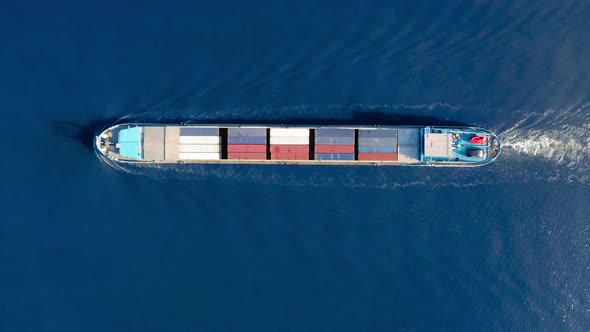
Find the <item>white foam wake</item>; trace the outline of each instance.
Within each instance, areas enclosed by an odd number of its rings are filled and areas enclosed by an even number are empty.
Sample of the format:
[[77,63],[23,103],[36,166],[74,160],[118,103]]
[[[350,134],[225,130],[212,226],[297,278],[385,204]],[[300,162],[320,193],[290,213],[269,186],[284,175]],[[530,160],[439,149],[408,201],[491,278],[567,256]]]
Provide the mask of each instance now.
[[516,152],[540,157],[560,163],[574,165],[590,157],[590,104],[573,109],[559,110],[549,110],[539,114],[531,113],[512,127],[500,133],[505,148],[514,150]]
[[523,113],[522,119],[509,129],[502,131],[499,135],[503,143],[503,148],[507,158],[521,158],[525,156],[543,159],[551,163],[555,169],[564,168],[568,170],[566,177],[581,180],[589,178],[590,166],[590,103],[580,106],[573,106],[566,109],[556,110],[552,109],[542,112]]
[[503,135],[504,143],[504,148],[511,149],[519,153],[537,156],[560,163],[564,163],[572,166],[582,162],[590,156],[590,132],[583,134],[581,128],[572,127],[559,130],[514,130]]

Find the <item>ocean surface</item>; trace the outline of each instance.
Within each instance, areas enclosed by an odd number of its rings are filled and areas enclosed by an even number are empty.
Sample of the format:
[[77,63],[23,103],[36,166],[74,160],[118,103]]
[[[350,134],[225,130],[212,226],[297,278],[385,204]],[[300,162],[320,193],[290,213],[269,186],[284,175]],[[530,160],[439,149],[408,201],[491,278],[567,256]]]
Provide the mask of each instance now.
[[[583,1],[543,0],[409,1],[236,1],[57,1],[5,1],[0,7],[0,92],[2,143],[0,202],[0,331],[434,331],[590,331],[590,3]],[[504,140],[503,154],[494,164],[476,169],[256,166],[111,167],[97,158],[91,147],[92,135],[105,123],[122,118],[129,121],[264,121],[306,123],[462,123],[490,128]]]

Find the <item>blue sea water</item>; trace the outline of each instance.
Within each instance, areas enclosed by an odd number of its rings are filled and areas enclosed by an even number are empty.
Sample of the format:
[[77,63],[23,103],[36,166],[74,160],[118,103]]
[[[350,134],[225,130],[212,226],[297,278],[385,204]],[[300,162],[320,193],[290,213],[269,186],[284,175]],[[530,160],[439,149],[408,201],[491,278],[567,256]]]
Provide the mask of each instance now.
[[[79,2],[6,1],[0,12],[0,87],[3,145],[0,228],[0,331],[420,331],[445,330],[586,331],[590,329],[590,6],[586,1],[423,1],[220,1]],[[276,121],[339,122],[422,121],[460,122],[493,129],[504,141],[504,152],[493,165],[476,169],[428,169],[422,168],[249,166],[125,167],[116,169],[100,161],[90,148],[92,134],[106,121],[122,118],[132,121]]]

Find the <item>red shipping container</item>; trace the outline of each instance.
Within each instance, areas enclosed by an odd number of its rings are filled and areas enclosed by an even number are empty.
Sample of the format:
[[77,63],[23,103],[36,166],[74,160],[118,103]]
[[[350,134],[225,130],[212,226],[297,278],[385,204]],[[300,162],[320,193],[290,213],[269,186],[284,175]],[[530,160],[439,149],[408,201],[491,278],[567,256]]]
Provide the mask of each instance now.
[[316,145],[315,148],[315,153],[354,153],[355,149],[354,145]]
[[232,152],[259,153],[266,153],[266,145],[245,145],[247,144],[242,145],[238,145],[232,144],[233,145],[228,145],[228,152]]
[[271,155],[271,159],[276,160],[309,160],[309,154],[307,153],[282,153],[278,154],[273,154]]
[[398,154],[396,153],[359,153],[358,156],[358,160],[371,161],[397,161],[398,159]]
[[235,152],[232,152],[228,153],[228,159],[247,159],[262,160],[266,160],[267,154],[265,153],[255,153]]
[[309,146],[307,145],[271,145],[270,150],[271,148],[271,153],[276,154],[274,153],[284,154],[282,153],[291,154],[302,154],[309,153]]

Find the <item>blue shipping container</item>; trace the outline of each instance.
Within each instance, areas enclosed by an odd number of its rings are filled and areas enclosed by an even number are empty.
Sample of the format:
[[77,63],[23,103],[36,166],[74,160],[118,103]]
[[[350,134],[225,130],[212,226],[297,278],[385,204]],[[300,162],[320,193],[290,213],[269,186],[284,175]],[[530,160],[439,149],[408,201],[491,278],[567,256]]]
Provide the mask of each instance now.
[[315,143],[319,145],[354,145],[355,141],[354,142],[354,137],[317,137],[316,135],[315,139]]
[[354,158],[355,154],[315,154],[315,160],[355,160]]
[[219,136],[219,129],[217,128],[180,128],[180,136]]
[[262,128],[228,128],[228,135],[231,136],[266,136],[267,130],[268,129]]
[[322,128],[320,129],[315,129],[315,133],[316,137],[354,137],[354,129],[332,129]]
[[358,139],[358,145],[397,145],[397,138],[393,137],[383,137],[379,138],[375,137],[363,137]]
[[397,147],[395,146],[358,146],[358,152],[363,153],[396,153],[397,151]]
[[266,136],[228,136],[228,144],[266,144],[266,140],[267,142]]
[[359,130],[358,133],[359,138],[364,137],[397,137],[397,130],[395,129],[379,129],[375,130]]

